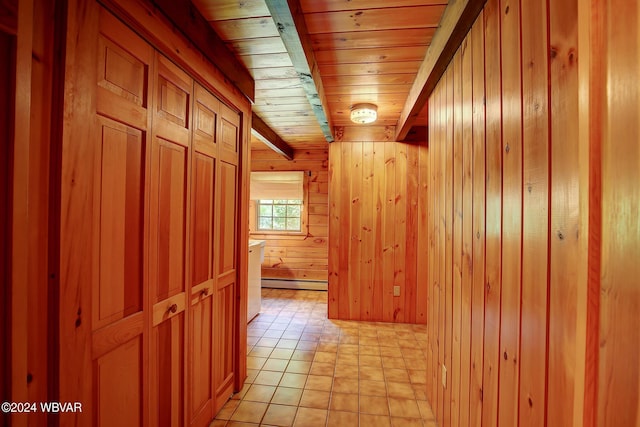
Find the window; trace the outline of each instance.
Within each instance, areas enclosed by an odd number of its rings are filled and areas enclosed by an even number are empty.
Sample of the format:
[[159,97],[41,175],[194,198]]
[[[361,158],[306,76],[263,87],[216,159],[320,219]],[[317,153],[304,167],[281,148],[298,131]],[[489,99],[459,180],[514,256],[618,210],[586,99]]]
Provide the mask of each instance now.
[[257,229],[260,231],[289,231],[300,232],[301,228],[302,200],[296,199],[291,199],[287,200],[257,200],[257,207],[258,216],[257,221]]
[[271,172],[251,172],[250,205],[250,229],[253,234],[288,234],[307,235],[307,213],[305,208],[307,195],[306,174],[301,171],[275,171]]

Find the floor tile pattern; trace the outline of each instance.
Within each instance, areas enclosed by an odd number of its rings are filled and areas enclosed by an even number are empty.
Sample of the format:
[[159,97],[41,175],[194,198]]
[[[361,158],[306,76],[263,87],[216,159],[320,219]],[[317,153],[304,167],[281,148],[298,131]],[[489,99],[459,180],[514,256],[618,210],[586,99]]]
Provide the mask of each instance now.
[[248,376],[244,388],[232,397],[218,414],[209,427],[272,426],[335,427],[437,427],[436,421],[426,397],[426,371],[424,350],[427,342],[426,326],[373,322],[327,320],[327,293],[322,291],[287,290],[262,288],[262,312],[248,325]]

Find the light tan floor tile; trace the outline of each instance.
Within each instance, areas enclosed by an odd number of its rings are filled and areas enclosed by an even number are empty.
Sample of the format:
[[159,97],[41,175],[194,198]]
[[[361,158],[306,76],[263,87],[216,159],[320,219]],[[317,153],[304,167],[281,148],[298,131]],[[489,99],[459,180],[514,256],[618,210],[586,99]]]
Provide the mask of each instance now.
[[372,414],[377,415],[389,415],[389,411],[388,402],[386,397],[376,396],[370,396],[360,395],[359,408],[360,413]]
[[406,366],[403,358],[401,357],[394,357],[382,356],[382,360],[383,366],[385,369],[394,368],[399,368],[406,369]]
[[390,420],[388,416],[375,415],[365,414],[360,414],[360,426],[375,427],[390,427]]
[[278,338],[268,338],[262,337],[256,344],[256,346],[268,347],[272,347],[272,348],[276,346],[279,340]]
[[237,400],[229,400],[222,408],[218,413],[216,416],[217,419],[228,420],[229,420],[237,408],[241,401]]
[[283,387],[281,386],[276,388],[276,390],[270,403],[278,404],[296,406],[299,404],[303,389],[301,388],[297,388]]
[[377,396],[386,396],[387,394],[386,387],[386,383],[382,381],[378,381],[364,380],[361,379],[359,383],[360,389],[360,395]]
[[389,407],[391,416],[399,417],[414,418],[422,418],[418,407],[416,401],[412,399],[407,399],[389,397]]
[[285,359],[269,358],[265,363],[262,368],[263,371],[269,371],[284,372],[290,360]]
[[310,370],[310,374],[314,375],[318,375],[333,376],[335,370],[335,366],[333,363],[329,363],[313,362]]
[[321,409],[327,409],[329,405],[330,392],[323,391],[304,389],[301,400],[299,405],[302,407],[307,407]]
[[385,368],[384,371],[385,378],[387,381],[407,383],[410,383],[410,379],[408,371],[406,369],[394,368]]
[[245,422],[235,421],[229,421],[226,425],[226,427],[258,427],[259,425],[260,424],[254,423]]
[[232,414],[231,420],[235,421],[239,421],[253,423],[260,423],[261,420],[269,404],[265,403],[246,401],[241,401],[233,415]]
[[330,410],[335,411],[339,411],[358,412],[359,407],[358,402],[359,402],[359,398],[358,394],[340,393],[335,392],[331,394]]
[[247,368],[249,369],[253,369],[260,370],[266,361],[268,359],[264,358],[247,356]]
[[271,353],[274,349],[271,347],[265,347],[255,346],[248,354],[248,356],[255,357],[268,358]]
[[359,366],[359,378],[361,379],[377,381],[384,381],[384,374],[382,370],[378,368],[369,366]]
[[289,349],[275,348],[272,353],[271,352],[270,358],[277,359],[285,359],[287,360],[291,358],[293,354],[294,350],[293,349]]
[[273,386],[253,384],[247,392],[244,397],[242,401],[265,402],[269,402],[275,391],[276,387]]
[[234,395],[230,398],[233,400],[239,400],[243,399],[247,392],[251,386],[251,383],[248,383],[246,381],[242,389],[238,392],[233,394]]
[[335,364],[337,358],[337,354],[335,353],[325,352],[321,352],[317,351],[315,354],[314,360],[313,361],[317,363],[328,363]]
[[408,368],[411,369],[421,370],[425,370],[427,369],[426,364],[426,359],[422,358],[405,358],[405,362]]
[[311,341],[300,340],[296,346],[296,350],[307,351],[316,351],[318,344],[317,340]]
[[382,360],[380,356],[374,355],[368,355],[360,354],[359,360],[359,364],[362,366],[370,366],[375,367],[381,369],[382,367]]
[[329,413],[327,427],[358,427],[359,417],[357,412],[349,412],[337,411],[331,410]]
[[295,350],[291,358],[291,360],[309,361],[313,361],[315,355],[315,351],[303,350]]
[[334,378],[333,388],[332,391],[342,393],[358,393],[358,380],[350,378]]
[[263,426],[265,424],[276,426],[292,426],[297,411],[297,407],[293,406],[287,406],[274,404],[270,404],[263,418],[262,422]]
[[283,331],[281,330],[273,329],[269,329],[263,334],[263,338],[275,338],[279,339],[282,337],[283,333]]
[[277,348],[291,349],[295,349],[298,343],[298,340],[288,339],[280,339],[277,344],[276,347]]
[[257,384],[262,385],[277,386],[282,378],[283,374],[282,372],[263,370],[256,376],[256,378],[253,383],[255,385]]
[[427,382],[427,375],[426,370],[410,369],[408,371],[410,379],[412,384],[426,384]]
[[380,356],[380,348],[377,343],[374,345],[360,345],[360,347],[359,352],[360,356]]
[[359,376],[359,369],[357,364],[352,365],[340,364],[336,364],[335,370],[334,377],[339,378],[350,378],[357,379]]
[[358,354],[344,353],[337,352],[337,356],[336,361],[336,365],[341,364],[354,365],[358,365],[359,361],[359,358]]
[[355,344],[346,344],[341,341],[338,347],[338,354],[344,353],[349,354],[359,354],[359,345]]
[[421,416],[423,420],[435,420],[435,416],[433,412],[431,407],[427,401],[419,400],[417,403]]
[[323,427],[326,425],[327,417],[327,410],[312,408],[304,408],[300,407],[297,412],[294,424],[295,427]]
[[307,389],[314,390],[327,391],[331,391],[333,383],[333,377],[329,376],[309,375],[305,387]]
[[318,344],[316,351],[319,352],[337,353],[338,344],[336,343],[324,343],[322,342]]
[[415,394],[412,385],[408,383],[402,383],[386,381],[387,389],[387,394],[391,397],[403,398],[410,399],[415,399]]
[[303,361],[291,360],[288,365],[285,371],[289,373],[304,374],[308,374],[311,366],[311,362],[307,361]]
[[[225,427],[227,424],[227,420],[221,419],[214,419],[209,425],[208,427]],[[357,420],[356,421],[357,423]]]
[[307,375],[294,373],[285,373],[281,379],[280,386],[298,388],[303,388],[307,379]]
[[391,426],[394,427],[423,427],[423,421],[419,419],[404,418],[398,417],[391,417]]

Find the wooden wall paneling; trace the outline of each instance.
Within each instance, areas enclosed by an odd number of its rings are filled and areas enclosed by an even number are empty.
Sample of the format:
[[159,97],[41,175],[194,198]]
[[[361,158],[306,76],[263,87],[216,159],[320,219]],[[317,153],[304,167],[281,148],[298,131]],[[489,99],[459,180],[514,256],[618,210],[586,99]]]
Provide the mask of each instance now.
[[464,213],[462,204],[463,152],[462,133],[463,129],[462,112],[462,57],[465,46],[464,41],[452,61],[452,76],[453,94],[451,111],[453,120],[452,127],[452,144],[450,148],[452,158],[451,171],[451,181],[452,212],[451,223],[447,224],[451,228],[452,238],[452,261],[451,270],[452,274],[451,291],[452,297],[451,310],[452,324],[451,347],[450,382],[451,398],[451,426],[458,426],[460,418],[460,397],[461,361],[462,303],[462,222]]
[[574,414],[574,394],[581,392],[573,386],[577,375],[583,374],[576,372],[576,294],[578,286],[577,280],[581,268],[580,247],[582,236],[580,229],[579,183],[578,94],[577,34],[578,28],[576,21],[578,2],[549,3],[549,28],[551,52],[550,67],[551,160],[550,203],[550,267],[548,346],[548,398],[547,421],[550,425],[571,425]]
[[447,98],[447,82],[449,76],[446,72],[442,78],[442,83],[439,96],[439,107],[440,117],[438,122],[439,126],[436,163],[437,171],[437,189],[436,195],[438,206],[436,213],[436,231],[438,235],[437,248],[437,262],[439,269],[437,276],[438,298],[438,342],[438,363],[436,371],[436,382],[438,390],[437,409],[437,418],[439,422],[444,422],[444,397],[445,387],[443,384],[443,365],[445,365],[445,321],[446,317],[445,312],[445,237],[446,227],[444,214],[445,212],[445,173],[444,168],[446,156],[446,123],[448,111],[446,102]]
[[[417,210],[416,225],[416,279],[417,286],[415,298],[416,300],[416,323],[429,325],[429,302],[431,297],[430,274],[430,248],[431,234],[429,228],[429,218],[430,206],[429,193],[430,189],[429,164],[429,153],[427,141],[421,141],[416,153],[418,166],[417,192],[415,201]],[[424,349],[426,357],[430,357],[429,351],[431,346],[427,340],[427,348]]]
[[151,157],[150,196],[150,282],[152,311],[153,315],[151,373],[152,408],[158,408],[151,412],[151,424],[176,426],[184,424],[186,418],[184,389],[185,337],[185,326],[190,314],[186,285],[190,249],[187,244],[187,232],[190,226],[189,186],[191,146],[191,124],[193,81],[189,76],[163,56],[156,54],[154,80],[150,86],[154,92]]
[[404,322],[409,323],[423,323],[424,313],[422,306],[426,301],[426,296],[422,298],[417,298],[420,291],[426,291],[426,282],[419,282],[417,278],[418,272],[418,259],[419,255],[418,248],[418,207],[420,171],[419,164],[419,144],[406,144],[402,147],[406,150],[407,164],[405,200],[406,236],[404,240],[405,249],[404,264],[400,266],[405,270],[404,287],[401,294],[403,300],[402,304],[405,308]]
[[339,314],[339,319],[352,319],[350,311],[349,285],[350,237],[350,230],[349,232],[351,198],[350,191],[350,176],[349,174],[351,162],[351,148],[350,144],[340,143],[341,157],[340,184],[340,224],[339,229],[340,233],[338,246],[339,250],[338,254],[339,260],[339,275],[338,290],[339,294],[338,299],[340,303]]
[[[0,146],[0,278],[2,285],[0,292],[0,297],[4,301],[9,301],[10,281],[9,256],[10,250],[10,220],[12,212],[12,206],[10,196],[10,178],[9,174],[10,166],[11,144],[14,125],[13,120],[13,105],[14,97],[12,93],[14,84],[15,64],[13,54],[14,36],[0,30],[0,63],[4,65],[0,70],[0,111],[0,138],[3,142]],[[11,308],[0,312],[0,322],[1,346],[6,349],[10,348],[10,318]],[[11,377],[4,376],[0,383],[0,400],[5,401],[10,401]],[[11,371],[9,353],[0,351],[0,369],[6,372]]]
[[375,208],[375,215],[373,232],[374,236],[374,255],[373,278],[373,288],[370,297],[372,300],[371,308],[372,312],[371,317],[372,320],[384,318],[384,253],[385,249],[384,244],[385,223],[384,221],[386,201],[385,200],[385,193],[384,176],[379,172],[385,170],[385,143],[376,141],[372,143],[373,151],[373,200],[372,209]]
[[469,426],[474,427],[481,427],[483,417],[483,377],[485,288],[485,175],[485,73],[484,12],[481,12],[471,31],[472,67],[473,153],[472,200],[473,229],[472,268],[473,274],[471,316],[472,323],[471,334],[471,364],[470,413]]
[[383,286],[382,290],[383,306],[383,319],[390,320],[394,318],[394,307],[395,303],[393,295],[395,260],[395,226],[396,222],[395,211],[396,184],[395,180],[396,168],[396,153],[394,144],[385,144],[385,151],[384,188],[385,194],[384,216],[383,251]]
[[520,326],[522,239],[522,155],[522,100],[520,36],[520,3],[509,0],[501,0],[499,9],[501,16],[502,112],[503,201],[502,228],[502,267],[500,347],[499,394],[499,406],[498,425],[518,425],[518,392],[520,353],[519,348]]
[[473,222],[473,208],[472,204],[473,188],[472,178],[473,174],[473,117],[472,110],[473,106],[472,89],[472,37],[470,33],[463,43],[460,74],[462,86],[461,117],[462,137],[460,141],[462,148],[462,199],[461,203],[462,225],[461,283],[461,320],[460,345],[461,349],[460,362],[460,394],[459,398],[460,416],[460,426],[469,426],[470,410],[471,366],[471,321],[472,311],[471,307],[472,297],[472,270]]
[[542,260],[548,260],[549,218],[549,125],[547,33],[547,3],[543,1],[521,3],[522,37],[522,63],[523,123],[522,146],[523,151],[522,254],[521,331],[520,344],[519,411],[518,424],[522,426],[538,426],[544,424],[546,408],[547,326],[548,264]]
[[444,364],[448,372],[444,396],[444,408],[443,417],[445,425],[450,425],[451,421],[453,388],[453,380],[457,376],[452,372],[456,369],[453,365],[453,352],[454,314],[453,309],[454,287],[453,278],[454,274],[453,257],[454,243],[453,239],[454,235],[454,157],[455,89],[455,77],[456,67],[454,62],[454,66],[447,70],[448,77],[446,87],[446,128],[444,162],[444,207],[443,218],[445,229],[444,263],[445,267],[444,284],[444,311],[445,315],[444,336]]
[[194,88],[193,105],[193,149],[191,183],[192,187],[191,210],[191,255],[188,299],[190,304],[188,369],[189,374],[188,418],[192,426],[205,426],[214,416],[214,404],[213,361],[214,357],[213,336],[213,322],[215,275],[214,231],[215,213],[218,206],[214,204],[216,191],[217,142],[220,102],[204,88],[197,83]]
[[500,316],[501,282],[501,248],[502,200],[502,158],[501,99],[501,79],[500,56],[501,24],[499,2],[495,0],[489,0],[484,9],[485,27],[485,67],[486,119],[486,248],[485,320],[483,410],[483,426],[496,426],[498,421],[498,392],[500,353],[499,343],[501,320]]
[[341,225],[342,208],[341,203],[342,199],[341,195],[342,175],[342,159],[341,152],[342,144],[330,144],[329,149],[329,228],[328,245],[329,249],[328,260],[328,319],[336,319],[340,317],[339,308],[341,306],[340,297],[340,283],[341,279],[340,258],[339,254],[341,249],[340,238],[342,234]]
[[66,11],[64,90],[63,122],[61,128],[60,176],[59,273],[59,310],[57,322],[59,326],[58,339],[61,347],[70,349],[59,353],[59,384],[58,396],[61,401],[83,401],[83,413],[68,413],[60,416],[60,424],[87,426],[98,424],[93,419],[94,410],[93,395],[94,389],[91,332],[92,307],[91,292],[86,291],[93,279],[93,262],[87,262],[86,254],[92,254],[94,224],[93,200],[94,150],[94,125],[96,80],[96,58],[99,22],[97,4],[78,1],[68,1]]
[[[435,345],[436,338],[434,324],[437,324],[435,300],[436,294],[436,289],[434,284],[435,276],[434,272],[437,267],[435,255],[434,213],[436,204],[434,195],[435,191],[435,181],[434,164],[435,150],[434,146],[436,123],[436,107],[435,98],[438,91],[437,86],[428,101],[428,118],[430,126],[428,128],[428,145],[427,150],[421,150],[421,155],[427,163],[426,169],[427,175],[424,179],[427,183],[427,192],[421,193],[421,198],[426,198],[426,204],[422,199],[418,209],[426,209],[426,234],[428,238],[426,250],[428,255],[427,272],[427,334],[428,338],[427,347],[427,397],[433,408],[437,403],[437,397],[435,371],[435,365],[437,361],[437,349]],[[425,236],[425,232],[421,232],[420,236]]]
[[351,150],[350,163],[348,163],[347,172],[349,176],[350,194],[350,218],[348,230],[349,238],[349,275],[347,283],[348,288],[349,308],[350,318],[358,320],[361,316],[361,311],[360,288],[364,285],[361,274],[362,262],[361,258],[362,244],[362,191],[363,177],[362,172],[363,150],[363,142],[351,142],[347,144]]
[[374,206],[373,197],[373,188],[375,176],[374,161],[374,142],[364,142],[362,145],[362,161],[361,165],[362,181],[362,190],[361,199],[363,208],[361,211],[361,252],[360,269],[361,283],[359,287],[360,313],[359,319],[364,320],[372,320],[373,292],[373,264],[374,260],[375,210],[370,208]]
[[[640,108],[640,95],[633,81],[640,64],[638,33],[637,25],[640,20],[640,10],[637,5],[611,0],[597,6],[602,20],[607,23],[602,30],[605,43],[603,63],[606,67],[606,80],[602,85],[607,88],[605,103],[591,105],[602,110],[602,161],[590,166],[602,173],[602,220],[600,315],[599,340],[600,344],[599,361],[597,422],[602,426],[625,425],[640,426],[639,391],[640,353],[637,345],[640,296],[638,282],[639,267],[637,261],[640,250],[640,228],[637,215],[640,207],[640,199],[637,189],[640,161],[640,127],[638,123]],[[597,207],[597,199],[592,206]]]
[[[9,37],[8,48],[9,65],[16,68],[8,71],[11,83],[15,83],[9,95],[9,140],[7,141],[9,158],[9,205],[12,210],[8,216],[10,231],[8,269],[10,277],[8,294],[10,311],[8,322],[10,326],[10,342],[8,358],[11,366],[10,393],[12,401],[22,402],[28,399],[28,389],[25,381],[28,371],[28,303],[28,289],[30,265],[29,248],[29,241],[22,236],[29,236],[29,212],[30,176],[31,122],[32,56],[34,29],[33,14],[34,6],[33,1],[25,1],[18,5],[17,12],[12,18],[17,18],[17,25],[15,37]],[[11,423],[17,425],[27,425],[27,417],[18,415],[11,415]]]
[[400,297],[393,297],[393,320],[399,322],[406,322],[410,321],[407,317],[407,307],[404,303],[404,299],[403,295],[408,292],[406,284],[406,273],[405,269],[407,246],[409,242],[407,239],[406,221],[407,211],[407,200],[408,196],[407,187],[407,155],[406,144],[395,144],[395,192],[394,196],[395,224],[394,249],[393,286],[400,286]]

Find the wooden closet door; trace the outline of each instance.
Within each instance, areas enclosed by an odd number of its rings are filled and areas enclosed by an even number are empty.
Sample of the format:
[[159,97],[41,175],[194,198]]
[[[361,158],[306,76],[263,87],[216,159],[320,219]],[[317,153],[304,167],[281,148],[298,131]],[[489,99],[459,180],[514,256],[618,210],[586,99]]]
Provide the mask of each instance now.
[[219,410],[231,394],[233,389],[235,368],[233,354],[236,323],[235,311],[238,277],[236,268],[237,230],[238,171],[239,129],[239,114],[222,104],[218,130],[219,134],[218,140],[220,160],[218,170],[218,184],[216,198],[218,202],[216,229],[217,243],[217,255],[216,274],[217,278],[215,298],[214,321],[215,358],[214,379],[216,387],[216,399],[215,412]]
[[150,217],[150,255],[149,264],[152,313],[151,352],[151,426],[181,426],[185,424],[184,402],[185,398],[185,333],[188,310],[185,285],[188,254],[187,239],[188,215],[187,202],[189,195],[189,159],[192,80],[181,70],[164,57],[156,53],[156,72],[154,82],[153,126],[151,148]]
[[190,422],[192,426],[208,426],[215,414],[214,407],[213,356],[214,358],[213,325],[215,276],[214,237],[214,222],[217,206],[214,199],[216,184],[217,145],[216,140],[220,102],[203,87],[196,84],[194,90],[193,144],[194,152],[192,162],[191,265],[190,274],[191,283],[190,299],[191,309],[189,331],[189,382]]
[[148,155],[149,95],[148,91],[153,52],[151,48],[106,11],[102,10],[100,16],[100,30],[96,63],[98,68],[97,77],[96,107],[97,111],[95,139],[89,143],[94,144],[94,204],[93,257],[85,262],[93,262],[92,299],[92,346],[94,403],[93,426],[125,425],[130,426],[149,425],[142,409],[148,404],[143,388],[148,376],[145,365],[148,336],[145,315],[147,280],[145,272],[146,245],[145,209]]

